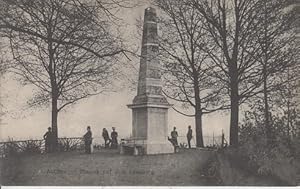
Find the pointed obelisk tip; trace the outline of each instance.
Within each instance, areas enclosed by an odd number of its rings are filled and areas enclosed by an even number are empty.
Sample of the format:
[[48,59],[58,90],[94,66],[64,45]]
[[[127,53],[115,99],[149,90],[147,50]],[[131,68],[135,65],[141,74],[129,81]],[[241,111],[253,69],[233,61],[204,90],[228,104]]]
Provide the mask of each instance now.
[[149,7],[145,9],[145,19],[144,17],[145,21],[152,21],[156,22],[156,10],[153,8],[151,7]]

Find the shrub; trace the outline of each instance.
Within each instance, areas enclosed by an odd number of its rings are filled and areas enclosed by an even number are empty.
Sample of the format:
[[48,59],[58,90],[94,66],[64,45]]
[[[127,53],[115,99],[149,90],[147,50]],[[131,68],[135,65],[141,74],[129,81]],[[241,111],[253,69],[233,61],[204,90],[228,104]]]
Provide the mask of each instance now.
[[37,140],[27,140],[29,141],[25,141],[22,147],[20,147],[22,152],[30,154],[28,153],[41,153],[42,151],[42,142]]
[[272,128],[272,136],[273,136],[271,141],[267,141],[263,124],[256,122],[256,126],[247,119],[240,129],[240,145],[238,149],[238,155],[246,159],[248,169],[253,171],[260,175],[271,176],[275,177],[279,179],[289,185],[296,185],[296,177],[297,169],[295,165],[298,160],[296,158],[299,153],[299,148],[295,148],[299,142],[299,138],[292,139],[280,130],[283,128],[278,125],[279,122],[273,123]]
[[5,142],[4,153],[6,156],[13,156],[17,155],[19,151],[18,148],[17,144],[11,141],[10,141],[6,143]]

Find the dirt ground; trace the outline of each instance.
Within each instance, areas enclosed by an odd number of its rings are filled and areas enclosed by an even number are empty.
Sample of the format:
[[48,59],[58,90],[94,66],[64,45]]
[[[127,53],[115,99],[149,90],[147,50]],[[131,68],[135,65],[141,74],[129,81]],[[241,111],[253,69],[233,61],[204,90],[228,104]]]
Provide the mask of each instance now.
[[189,186],[214,185],[211,180],[203,176],[201,169],[212,156],[214,152],[208,151],[204,151],[193,149],[185,150],[175,154],[140,156],[120,155],[116,150],[110,150],[104,149],[89,155],[82,152],[68,152],[38,155],[34,155],[11,158],[0,159],[1,173],[0,185],[74,185],[85,185],[89,186],[96,185],[128,185],[165,186]]

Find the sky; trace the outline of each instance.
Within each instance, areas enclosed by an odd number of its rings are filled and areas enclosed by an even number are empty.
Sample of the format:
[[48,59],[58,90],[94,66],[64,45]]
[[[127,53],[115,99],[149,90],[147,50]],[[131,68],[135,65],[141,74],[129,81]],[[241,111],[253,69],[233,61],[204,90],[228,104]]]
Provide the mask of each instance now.
[[[111,127],[115,127],[119,134],[120,138],[125,138],[130,136],[132,127],[131,118],[131,110],[126,105],[131,103],[137,92],[128,86],[124,86],[113,92],[97,95],[81,101],[60,112],[58,119],[58,133],[59,137],[79,137],[84,134],[88,125],[91,126],[94,138],[101,138],[101,132],[104,127],[111,131]],[[4,107],[2,111],[7,111],[0,121],[0,141],[6,141],[10,138],[16,140],[37,139],[41,139],[43,135],[51,124],[51,111],[50,107],[27,109],[26,102],[33,93],[35,89],[31,86],[23,86],[10,75],[0,77],[0,100]],[[125,9],[118,13],[121,15],[124,22],[127,26],[123,33],[126,38],[132,40],[129,42],[138,47],[141,43],[141,37],[137,35],[136,20],[142,18],[144,13],[144,9],[151,5],[146,2],[135,8]],[[203,117],[203,130],[204,136],[220,135],[223,129],[227,139],[228,138],[229,124],[229,116],[227,112],[209,114]],[[195,132],[194,123],[194,118],[189,118],[177,113],[173,110],[169,108],[169,132],[176,125],[179,135],[185,137],[187,130],[187,126],[190,125]],[[139,64],[139,60],[133,59],[129,64],[138,69]],[[137,72],[131,77],[137,79]]]

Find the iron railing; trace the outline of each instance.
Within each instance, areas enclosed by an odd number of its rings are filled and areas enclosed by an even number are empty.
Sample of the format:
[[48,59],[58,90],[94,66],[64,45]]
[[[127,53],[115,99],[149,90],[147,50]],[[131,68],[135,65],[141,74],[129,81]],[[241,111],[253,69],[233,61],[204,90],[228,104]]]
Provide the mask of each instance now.
[[[4,142],[0,142],[0,157],[5,157],[9,155],[13,155],[23,153],[45,153],[45,140],[25,140],[15,141],[11,140],[11,141]],[[70,138],[58,138],[58,150],[61,151],[69,151],[80,150],[84,149],[84,143],[83,138],[79,137],[74,137]]]
[[[0,158],[5,157],[11,154],[30,153],[41,153],[39,154],[45,153],[45,140],[25,140],[15,141],[11,140],[6,142],[0,142]],[[82,137],[74,137],[68,138],[58,138],[58,151],[62,152],[67,151],[84,150],[84,142]],[[227,142],[223,135],[219,136],[213,136],[203,136],[204,146],[210,148],[221,148],[227,145]],[[135,146],[138,145],[143,145],[145,141],[144,139],[140,139],[136,138],[135,139],[129,138],[131,139],[123,139],[119,142]],[[187,148],[187,140],[186,136],[178,136],[178,143],[181,148]],[[99,144],[100,138],[99,141],[93,143],[94,148],[98,146],[99,148],[104,145]],[[194,147],[196,146],[196,142],[194,136],[191,141],[191,146]]]
[[[228,145],[227,143],[228,143],[225,138],[224,135],[220,135],[214,136],[216,135],[212,135],[210,136],[203,136],[203,139],[204,147],[209,148],[220,148],[224,147]],[[187,148],[188,146],[187,137],[185,136],[178,136],[177,140],[178,140],[179,147],[183,148]],[[194,137],[192,137],[191,142],[191,147],[196,147],[196,138]]]

